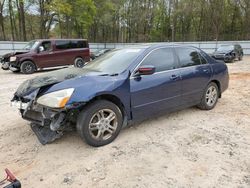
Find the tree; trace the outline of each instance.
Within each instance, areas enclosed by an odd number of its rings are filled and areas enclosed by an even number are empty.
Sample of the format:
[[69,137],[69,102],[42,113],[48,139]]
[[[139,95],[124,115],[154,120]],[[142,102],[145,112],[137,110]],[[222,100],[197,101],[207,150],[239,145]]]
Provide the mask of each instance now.
[[3,1],[0,1],[0,20],[1,34],[0,39],[2,40],[6,40],[5,29],[4,24],[4,20],[3,11],[5,3],[5,0],[1,0]]

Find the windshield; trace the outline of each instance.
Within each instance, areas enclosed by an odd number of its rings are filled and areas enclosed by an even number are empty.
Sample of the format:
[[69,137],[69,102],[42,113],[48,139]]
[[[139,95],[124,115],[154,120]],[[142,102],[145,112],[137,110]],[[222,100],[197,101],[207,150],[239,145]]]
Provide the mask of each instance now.
[[97,59],[87,64],[84,68],[89,69],[95,71],[101,72],[109,74],[115,74],[120,73],[126,70],[136,57],[138,57],[140,53],[141,53],[143,49],[131,48],[129,49],[120,49],[114,50],[105,54]]
[[28,42],[28,45],[27,43],[23,49],[26,50],[31,50],[36,48],[36,47],[39,43],[39,41],[34,41],[36,40]]
[[230,45],[231,46],[223,46],[219,47],[217,51],[229,51],[234,49],[234,46]]

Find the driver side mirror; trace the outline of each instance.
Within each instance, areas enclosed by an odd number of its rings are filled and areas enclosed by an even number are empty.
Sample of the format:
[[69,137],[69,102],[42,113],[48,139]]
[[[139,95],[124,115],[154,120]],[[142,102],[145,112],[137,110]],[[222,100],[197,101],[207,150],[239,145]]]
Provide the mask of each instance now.
[[44,47],[43,46],[39,46],[38,51],[38,53],[45,51]]
[[151,65],[145,65],[147,66],[143,66],[139,67],[137,71],[136,70],[136,74],[137,76],[144,75],[151,75],[155,73],[155,67]]

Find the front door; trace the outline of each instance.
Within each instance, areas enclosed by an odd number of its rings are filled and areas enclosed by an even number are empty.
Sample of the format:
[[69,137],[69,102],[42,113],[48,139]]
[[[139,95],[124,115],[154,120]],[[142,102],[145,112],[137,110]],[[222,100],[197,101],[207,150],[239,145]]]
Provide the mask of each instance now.
[[41,68],[54,67],[58,66],[58,61],[55,54],[53,50],[53,46],[51,41],[43,41],[38,47],[38,52],[35,57],[35,61],[38,67]]
[[143,119],[147,117],[160,112],[160,111],[167,110],[171,111],[178,107],[180,103],[181,91],[181,82],[180,73],[177,68],[176,57],[174,53],[172,48],[168,47],[169,48],[160,48],[153,51],[143,60],[139,67],[147,65],[151,65],[156,68],[156,72],[152,75],[136,76],[132,76],[130,79],[131,103],[133,119]]

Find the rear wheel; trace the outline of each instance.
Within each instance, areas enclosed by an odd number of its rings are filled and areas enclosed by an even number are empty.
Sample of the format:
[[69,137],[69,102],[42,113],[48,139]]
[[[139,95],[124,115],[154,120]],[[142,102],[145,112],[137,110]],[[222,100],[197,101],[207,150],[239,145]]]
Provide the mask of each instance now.
[[213,109],[216,105],[219,97],[219,92],[217,84],[213,82],[211,82],[207,87],[204,92],[201,102],[198,106],[198,108],[202,109],[203,110],[209,110]]
[[80,68],[84,67],[85,63],[84,59],[80,57],[77,57],[74,62],[74,66],[78,68]]
[[35,64],[31,61],[24,61],[21,65],[20,69],[22,73],[27,74],[31,74],[35,72],[36,68]]
[[104,100],[98,100],[100,101],[96,101],[85,108],[79,115],[77,122],[77,132],[80,134],[81,138],[85,140],[88,144],[92,146],[97,147],[109,144],[110,143],[117,137],[122,127],[123,118],[120,110],[114,103]]

